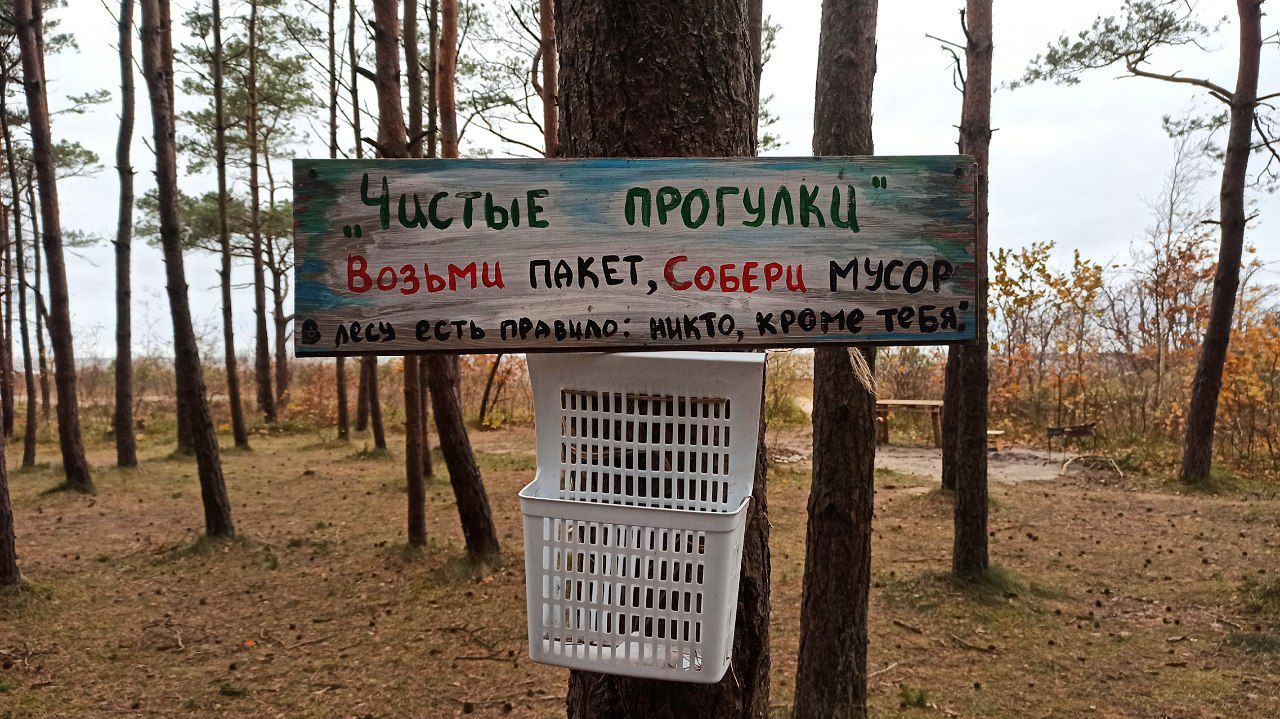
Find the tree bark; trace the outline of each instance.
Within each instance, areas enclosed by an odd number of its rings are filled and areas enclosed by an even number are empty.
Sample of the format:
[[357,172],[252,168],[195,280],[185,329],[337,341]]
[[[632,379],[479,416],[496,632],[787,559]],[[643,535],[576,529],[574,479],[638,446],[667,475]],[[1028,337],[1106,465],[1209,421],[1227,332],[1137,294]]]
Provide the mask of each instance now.
[[[27,273],[25,255],[26,249],[23,237],[20,191],[17,174],[17,159],[12,137],[12,128],[8,122],[4,122],[2,130],[5,156],[13,202],[13,241],[16,277],[15,285],[18,291],[19,332],[23,359],[24,382],[26,394],[25,419],[23,441],[22,468],[34,467],[37,454],[37,387],[34,374],[29,327],[27,301]],[[7,80],[0,75],[0,118],[9,118],[9,111],[7,101]],[[4,242],[9,243],[6,216]],[[33,240],[34,253],[39,253],[38,242]]]
[[369,418],[376,448],[385,451],[387,447],[380,403],[378,385],[378,362],[376,357],[364,357],[364,368],[367,375],[367,394]]
[[245,132],[250,154],[249,171],[250,214],[255,312],[255,367],[256,393],[259,410],[267,422],[272,423],[277,419],[275,396],[272,385],[271,364],[267,313],[264,250],[261,227],[259,167],[260,162],[257,72],[258,44],[257,32],[259,0],[249,0],[250,9],[247,30],[247,73],[246,88],[248,99],[245,123]]
[[[753,36],[760,28],[750,26],[747,0],[710,0],[694,3],[675,0],[560,0],[555,7],[557,44],[559,48],[559,157],[726,157],[755,155],[757,108],[754,102]],[[566,706],[570,718],[622,717],[671,718],[679,717],[762,718],[769,714],[769,559],[765,453],[761,443],[746,529],[731,669],[716,684],[671,683],[578,671],[571,672]]]
[[419,384],[421,400],[422,456],[423,471],[425,478],[434,476],[429,432],[430,422],[430,415],[429,408],[430,398],[428,370],[426,355],[417,358],[419,365]]
[[456,365],[448,355],[429,355],[427,361],[430,395],[436,420],[440,443],[458,510],[468,556],[473,559],[482,559],[497,555],[500,551],[498,538],[480,471],[476,463],[463,420],[459,398],[454,388],[458,385]]
[[115,255],[116,283],[116,333],[115,396],[113,420],[118,467],[136,467],[138,463],[133,416],[133,389],[131,333],[131,270],[132,218],[134,199],[134,173],[130,156],[135,117],[135,94],[132,41],[134,0],[121,0],[118,21],[118,38],[121,81],[121,112],[116,154],[116,165],[120,187]]
[[[799,719],[823,717],[866,717],[867,611],[870,581],[875,442],[874,349],[817,348],[814,357],[813,460],[801,608],[800,637],[793,715]],[[827,1],[823,5],[818,55],[813,147],[815,155],[872,155],[872,103],[876,64],[877,0]]]
[[[557,101],[558,71],[556,59],[555,17],[554,0],[540,0],[539,7],[540,35],[540,55],[542,71],[542,85],[544,156],[548,158],[557,157],[558,114]],[[483,411],[481,418],[483,422]]]
[[952,405],[954,409],[953,477],[955,494],[952,572],[958,576],[973,576],[985,572],[989,565],[988,540],[988,488],[986,438],[988,418],[987,263],[988,177],[993,49],[991,0],[968,0],[965,92],[962,107],[960,151],[974,158],[976,166],[975,189],[976,246],[975,253],[977,285],[975,315],[977,324],[975,341],[955,347],[948,358],[957,360]]
[[458,54],[458,0],[441,0],[441,30],[438,51],[438,60],[435,80],[437,85],[441,156],[445,158],[458,158],[459,147],[455,95],[456,73]]
[[179,386],[178,401],[189,424],[195,452],[204,510],[206,535],[214,537],[227,537],[235,535],[221,464],[218,444],[205,392],[203,373],[189,307],[181,243],[181,228],[179,216],[174,114],[173,110],[171,24],[168,0],[142,0],[142,27],[143,67],[151,102],[160,231],[173,328],[176,372],[186,378]]
[[93,486],[82,440],[78,406],[76,369],[59,211],[56,174],[45,87],[40,4],[31,0],[14,0],[14,18],[20,46],[34,157],[38,177],[44,234],[43,241],[49,272],[51,308],[49,330],[54,353],[58,399],[57,406],[59,439],[68,488],[79,491],[91,491]]
[[1244,196],[1248,178],[1248,166],[1256,109],[1261,47],[1261,0],[1236,0],[1240,23],[1238,71],[1236,86],[1230,102],[1230,120],[1219,195],[1221,237],[1208,322],[1192,385],[1180,477],[1184,484],[1198,484],[1208,481],[1211,475],[1216,414],[1240,280],[1240,268],[1247,221]]
[[12,336],[13,318],[12,283],[13,271],[13,252],[12,241],[4,242],[2,259],[4,279],[3,314],[3,326],[0,331],[3,340],[0,346],[0,405],[0,426],[3,430],[3,436],[8,437],[12,436],[14,429],[14,395],[13,340]]
[[[405,158],[411,154],[401,106],[402,102],[399,57],[397,46],[399,31],[397,0],[374,0],[375,87],[378,104],[378,145],[384,158]],[[427,536],[425,518],[425,489],[422,460],[421,393],[417,358],[409,355],[403,358],[403,387],[405,422],[405,463],[407,487],[407,537],[409,545],[418,546],[426,543]],[[403,45],[407,58],[411,45],[416,56],[416,42],[406,33]],[[406,0],[403,10],[406,19],[414,15],[413,2]],[[417,74],[413,66],[408,71],[411,77]],[[420,126],[422,116],[419,109],[418,122]]]
[[486,421],[493,384],[504,355],[500,353],[496,355],[490,368],[482,394],[478,415],[478,426],[482,427],[486,427]]
[[[329,104],[329,158],[336,159],[339,153],[338,138],[338,108],[339,86],[337,64],[337,45],[336,24],[337,0],[329,0],[327,17],[328,25],[327,43],[328,58]],[[345,357],[337,357],[335,361],[335,378],[337,409],[337,433],[339,441],[349,440],[350,427]]]
[[22,580],[16,552],[16,538],[8,483],[5,442],[0,441],[0,588],[16,587]]
[[232,293],[232,262],[230,233],[228,223],[228,199],[226,169],[227,159],[226,126],[224,104],[224,48],[222,38],[221,0],[212,0],[214,54],[212,71],[215,112],[215,146],[217,173],[219,244],[221,264],[221,293],[223,324],[224,356],[232,430],[235,446],[241,449],[250,448],[242,401],[234,335]]
[[427,118],[425,155],[429,158],[437,158],[438,146],[438,86],[439,32],[439,0],[429,0],[426,4],[428,23],[428,39],[431,53],[427,66]]
[[369,405],[368,392],[368,363],[367,358],[361,358],[357,360],[358,385],[357,390],[357,415],[355,429],[359,432],[365,432],[368,428]]
[[[20,219],[15,213],[15,232],[18,238],[15,244],[18,298],[19,328],[23,358],[24,382],[26,391],[25,422],[23,441],[22,469],[34,467],[37,454],[37,400],[29,335],[25,280],[26,272],[25,251],[19,230],[20,226]],[[4,241],[9,242],[7,216],[2,229]],[[6,127],[6,155],[12,157],[12,144],[8,140]]]
[[41,235],[38,218],[39,216],[35,196],[36,178],[34,165],[27,164],[27,197],[34,247],[34,284],[33,293],[36,306],[35,321],[36,356],[38,360],[38,371],[37,375],[39,383],[41,415],[46,425],[50,420],[50,397],[49,376],[43,319],[48,315],[42,292],[42,261],[39,249]]
[[423,110],[423,80],[420,60],[419,37],[417,18],[417,0],[404,0],[403,13],[402,43],[404,51],[406,80],[408,100],[408,157],[419,158],[424,157]]

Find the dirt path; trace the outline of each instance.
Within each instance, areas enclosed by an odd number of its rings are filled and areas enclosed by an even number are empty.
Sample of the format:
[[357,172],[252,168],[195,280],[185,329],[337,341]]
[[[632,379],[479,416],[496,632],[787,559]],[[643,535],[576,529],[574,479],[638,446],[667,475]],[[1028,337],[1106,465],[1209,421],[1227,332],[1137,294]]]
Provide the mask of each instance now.
[[[1006,483],[1030,481],[1051,481],[1059,478],[1064,459],[1061,454],[1026,448],[1009,448],[1002,451],[989,453],[989,475],[992,481]],[[876,468],[914,475],[927,479],[938,480],[941,474],[941,450],[936,448],[883,445],[877,447]],[[771,431],[767,442],[772,460],[786,464],[809,461],[811,456],[812,436],[808,429],[786,429]]]

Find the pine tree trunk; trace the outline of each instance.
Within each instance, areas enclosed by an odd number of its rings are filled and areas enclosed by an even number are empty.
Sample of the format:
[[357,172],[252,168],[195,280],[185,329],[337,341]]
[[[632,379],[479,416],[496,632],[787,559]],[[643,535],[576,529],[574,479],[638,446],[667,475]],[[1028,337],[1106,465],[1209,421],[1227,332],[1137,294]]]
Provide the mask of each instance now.
[[[331,159],[337,158],[339,153],[338,138],[338,107],[339,85],[337,65],[337,45],[336,24],[337,0],[329,0],[327,16],[328,25],[327,42],[328,59],[329,105],[329,155]],[[337,434],[340,441],[349,440],[350,428],[346,368],[345,357],[338,357],[335,361],[335,378],[337,409]]]
[[45,307],[44,282],[41,278],[40,227],[40,217],[36,210],[36,198],[31,189],[36,186],[36,180],[30,176],[34,169],[27,165],[27,206],[31,208],[31,232],[32,242],[37,247],[33,254],[36,258],[36,286],[32,293],[36,302],[36,357],[39,363],[37,367],[40,372],[36,375],[40,381],[40,417],[45,419],[46,426],[49,420],[49,355],[45,351],[45,320],[49,315],[49,308]]
[[[34,467],[37,454],[37,433],[38,429],[36,392],[29,335],[25,280],[26,274],[25,249],[20,232],[21,220],[15,212],[15,232],[18,239],[15,243],[18,298],[19,328],[23,358],[24,383],[26,391],[25,422],[23,441],[22,469]],[[4,241],[9,242],[7,215],[2,229]],[[8,140],[6,128],[6,156],[11,159],[12,153],[12,145]]]
[[17,559],[16,540],[11,501],[8,484],[8,473],[5,454],[6,454],[5,442],[0,441],[0,589],[16,587],[22,579]]
[[247,70],[246,89],[248,96],[245,130],[250,156],[249,168],[250,222],[252,237],[254,302],[255,306],[255,366],[256,394],[259,410],[267,422],[272,423],[277,419],[275,396],[272,385],[270,349],[268,331],[264,245],[261,228],[259,167],[260,163],[260,140],[258,126],[259,116],[257,78],[257,60],[258,46],[257,29],[259,5],[258,0],[249,0],[250,9],[247,27]]
[[441,157],[446,158],[458,158],[459,142],[456,113],[455,92],[458,44],[458,0],[441,0],[441,30],[438,49],[437,77],[435,79],[437,85]]
[[447,467],[465,541],[468,556],[475,561],[498,555],[500,548],[497,533],[479,468],[476,463],[466,430],[459,399],[455,389],[458,384],[455,363],[446,355],[429,355],[427,359],[428,375],[432,408],[435,415],[441,450]]
[[44,234],[43,241],[49,272],[51,309],[49,330],[54,353],[58,397],[57,408],[60,445],[68,488],[79,491],[91,491],[93,484],[82,441],[78,403],[76,369],[59,210],[56,174],[45,87],[40,4],[31,0],[14,0],[14,20],[21,49],[23,72],[34,158],[38,175]]
[[364,357],[368,388],[367,394],[369,413],[369,420],[373,435],[376,448],[386,451],[387,446],[381,409],[378,385],[378,362],[376,357]]
[[369,362],[368,358],[361,358],[357,360],[358,372],[357,407],[356,431],[363,432],[368,429],[369,405],[368,388]]
[[478,426],[485,427],[493,385],[499,368],[504,355],[500,353],[496,355],[490,368],[482,394],[478,415]]
[[178,402],[189,425],[195,451],[204,510],[206,535],[216,537],[234,536],[234,530],[214,426],[206,397],[202,366],[190,313],[181,242],[181,229],[179,217],[174,114],[173,110],[171,24],[168,0],[142,0],[142,26],[143,68],[149,91],[156,161],[157,206],[174,336],[175,371],[187,379],[179,384]]
[[439,49],[439,0],[428,0],[426,7],[428,23],[428,42],[431,54],[427,66],[427,119],[425,156],[429,158],[437,158],[438,148],[438,75]]
[[419,363],[419,382],[421,401],[422,455],[423,472],[425,477],[434,477],[429,429],[430,425],[430,414],[429,410],[430,396],[427,360],[425,356],[421,356],[416,359]]
[[13,273],[13,243],[7,240],[3,246],[3,262],[4,285],[3,308],[3,326],[0,330],[3,340],[0,346],[0,398],[0,424],[5,438],[13,435],[15,418],[14,397],[15,390],[14,386],[13,343],[12,333],[13,321],[12,281]]
[[952,569],[957,576],[976,576],[988,570],[988,486],[986,436],[988,421],[988,387],[987,294],[988,158],[992,130],[990,117],[992,82],[992,0],[968,0],[966,17],[967,31],[965,92],[962,107],[960,151],[974,158],[976,166],[976,240],[975,252],[977,281],[976,318],[976,338],[972,343],[956,346],[949,356],[957,358],[952,406],[956,408],[954,423],[954,526]]
[[42,236],[40,232],[35,194],[36,180],[34,174],[35,170],[33,165],[27,164],[27,198],[32,228],[33,244],[38,248],[34,253],[34,297],[36,305],[35,322],[35,333],[38,362],[38,374],[41,404],[41,415],[46,425],[50,420],[50,388],[43,319],[48,316],[42,292],[42,259],[38,247]]
[[[23,442],[22,468],[34,467],[37,454],[37,410],[36,383],[34,375],[27,306],[27,273],[25,257],[26,247],[23,237],[20,192],[18,181],[16,153],[12,139],[12,128],[6,121],[2,127],[6,169],[8,173],[11,193],[14,199],[12,212],[14,235],[13,245],[16,262],[15,286],[18,292],[19,331],[23,360],[24,382],[26,394],[25,419]],[[9,118],[7,102],[7,81],[0,76],[0,117]],[[9,245],[6,216],[4,241]],[[39,253],[38,243],[33,242],[34,252]]]
[[[460,400],[460,380],[457,357],[431,356],[427,358],[429,392],[441,449],[450,478],[469,556],[477,559],[500,553],[499,544],[482,478],[471,447]],[[458,143],[454,96],[457,62],[458,6],[457,0],[443,0],[441,7],[440,59],[435,80],[439,96],[437,100],[441,132],[441,154],[445,159],[458,158]]]
[[281,258],[277,258],[273,250],[269,249],[268,254],[272,276],[272,314],[274,326],[275,372],[275,394],[278,414],[287,406],[290,377],[288,338],[288,330],[289,316],[285,307],[286,282],[285,273],[278,270]]
[[[746,0],[709,0],[697,3],[674,0],[560,0],[555,9],[559,55],[559,157],[726,157],[755,155],[756,121],[753,37],[761,28],[749,26]],[[607,717],[763,719],[769,713],[769,531],[762,424],[757,467],[744,544],[732,665],[722,680],[714,684],[671,683],[577,671],[571,672],[566,706],[571,719]]]
[[136,467],[138,463],[133,416],[133,389],[131,333],[131,270],[132,218],[134,199],[134,173],[130,157],[135,115],[135,97],[132,41],[134,0],[121,0],[118,21],[118,43],[121,78],[121,115],[116,154],[116,164],[120,188],[117,230],[115,246],[116,292],[116,335],[115,398],[113,418],[118,467]]
[[1240,268],[1247,220],[1244,195],[1248,179],[1247,173],[1256,109],[1261,46],[1261,2],[1257,0],[1237,0],[1240,40],[1237,81],[1230,105],[1230,120],[1220,188],[1220,245],[1214,280],[1208,324],[1192,385],[1180,479],[1185,484],[1198,484],[1208,481],[1211,475],[1216,414],[1240,280]]
[[[875,443],[874,351],[824,347],[815,349],[813,391],[813,462],[806,541],[806,555],[801,604],[800,637],[793,715],[798,719],[867,716],[867,611],[870,582]],[[868,155],[872,153],[872,100],[876,66],[876,36],[878,0],[854,0],[840,3],[824,2],[818,52],[813,148],[815,155]]]
[[223,325],[224,357],[232,431],[235,447],[249,450],[249,441],[242,401],[234,334],[232,294],[232,260],[230,234],[228,223],[228,197],[226,172],[227,158],[226,127],[224,104],[224,48],[222,39],[221,0],[212,0],[213,28],[213,55],[212,67],[215,113],[215,146],[217,173],[219,244],[221,267],[221,294]]
[[424,157],[423,110],[423,79],[420,61],[419,36],[417,18],[417,0],[403,0],[403,16],[402,41],[404,52],[408,107],[408,157],[419,158]]
[[[554,0],[539,0],[540,40],[540,56],[542,71],[543,131],[544,137],[544,156],[550,159],[557,156],[558,117],[557,96],[558,77]],[[482,410],[481,415],[482,423],[484,414]]]

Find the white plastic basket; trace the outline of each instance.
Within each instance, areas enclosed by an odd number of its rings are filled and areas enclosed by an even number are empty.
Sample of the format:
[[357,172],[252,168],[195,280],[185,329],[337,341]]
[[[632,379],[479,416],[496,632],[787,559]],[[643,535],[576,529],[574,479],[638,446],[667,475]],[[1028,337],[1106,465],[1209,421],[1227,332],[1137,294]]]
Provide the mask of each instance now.
[[763,354],[706,352],[529,355],[528,360],[535,405],[538,462],[535,479],[522,490],[530,655],[537,662],[606,673],[701,683],[717,682],[729,667],[747,506],[753,487],[764,363]]

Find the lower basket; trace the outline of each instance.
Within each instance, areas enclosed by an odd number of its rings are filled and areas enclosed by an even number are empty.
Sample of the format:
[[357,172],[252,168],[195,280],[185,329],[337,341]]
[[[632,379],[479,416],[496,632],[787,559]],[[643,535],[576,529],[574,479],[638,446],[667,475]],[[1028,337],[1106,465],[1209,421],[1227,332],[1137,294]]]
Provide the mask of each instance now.
[[749,497],[734,512],[724,513],[627,506],[532,496],[536,481],[522,489],[530,657],[537,662],[597,672],[685,682],[711,683],[719,680],[728,668],[734,629],[741,558]]

